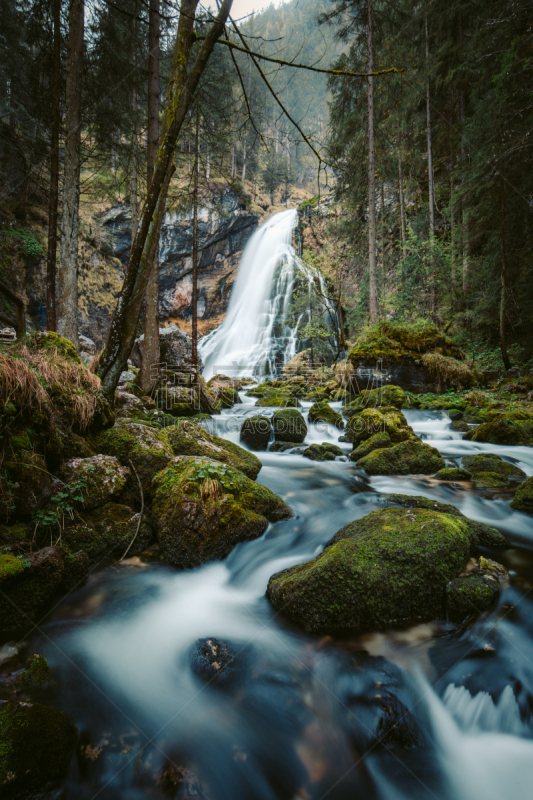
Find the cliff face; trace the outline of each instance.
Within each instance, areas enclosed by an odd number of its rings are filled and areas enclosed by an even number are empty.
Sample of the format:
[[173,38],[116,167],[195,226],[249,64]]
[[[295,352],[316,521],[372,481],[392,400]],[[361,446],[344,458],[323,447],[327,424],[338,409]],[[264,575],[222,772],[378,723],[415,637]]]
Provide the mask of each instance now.
[[[218,325],[225,311],[243,248],[258,224],[258,217],[246,209],[238,195],[227,189],[212,206],[201,206],[198,211],[199,251],[198,310],[200,334],[204,334]],[[183,329],[190,327],[192,283],[192,209],[184,212],[168,212],[165,216],[161,232],[159,258],[159,275],[160,289],[159,308],[161,321],[177,321]],[[120,205],[112,208],[99,216],[98,221],[102,239],[109,243],[115,257],[125,268],[131,244],[131,213],[128,206]],[[102,313],[101,303],[88,299],[88,310],[83,323],[83,331],[98,343],[104,343],[109,317],[108,313]],[[110,285],[109,292],[115,293]]]

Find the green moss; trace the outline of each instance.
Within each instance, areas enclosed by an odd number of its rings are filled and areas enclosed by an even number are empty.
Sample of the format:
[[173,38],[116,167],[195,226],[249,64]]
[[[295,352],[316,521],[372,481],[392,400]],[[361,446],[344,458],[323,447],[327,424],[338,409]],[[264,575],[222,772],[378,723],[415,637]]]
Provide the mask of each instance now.
[[241,471],[248,477],[255,480],[262,466],[261,462],[254,454],[232,442],[226,440],[212,434],[190,421],[184,420],[178,424],[165,429],[164,435],[173,451],[174,455],[199,456],[209,457],[216,461],[229,465]]
[[43,788],[46,782],[65,773],[73,753],[78,735],[77,729],[62,712],[37,704],[9,702],[0,704],[0,792],[3,797],[11,797],[22,791]]
[[23,686],[30,689],[45,689],[51,686],[52,682],[52,678],[46,658],[42,655],[34,654],[29,657],[26,662],[26,667],[21,676],[20,681]]
[[50,351],[55,355],[56,351],[60,356],[76,363],[81,364],[81,360],[77,352],[75,345],[68,339],[52,331],[40,331],[26,336],[26,343],[28,347],[46,351]]
[[401,409],[405,401],[405,391],[399,387],[392,385],[386,385],[372,390],[365,390],[361,392],[360,400],[363,407],[374,408],[385,406],[390,406]]
[[167,442],[163,431],[158,431],[137,423],[130,423],[124,425],[116,426],[100,435],[98,442],[99,447],[104,454],[115,456],[124,466],[128,466],[132,463],[140,479],[144,492],[150,493],[153,477],[167,466],[172,457],[172,451]]
[[506,479],[512,477],[525,478],[526,474],[518,467],[504,460],[499,456],[495,454],[475,454],[477,455],[465,456],[462,459],[464,467],[472,473],[477,480],[478,473],[490,473],[498,475]]
[[435,476],[436,479],[444,481],[468,481],[472,479],[472,475],[466,469],[456,468],[445,468],[438,471]]
[[344,527],[335,535],[322,554],[311,561],[274,575],[269,582],[267,595],[274,607],[310,632],[376,629],[408,621],[430,619],[443,615],[443,595],[448,582],[461,572],[472,550],[473,537],[466,522],[455,516],[422,509],[412,510],[391,508],[374,512]]
[[451,338],[440,332],[435,326],[428,323],[401,324],[386,322],[381,322],[376,325],[366,329],[348,354],[348,358],[354,363],[361,361],[375,361],[382,360],[386,365],[402,359],[418,360],[423,353],[438,351],[444,355],[463,360],[464,354]]
[[516,510],[526,513],[533,514],[533,477],[530,477],[523,482],[516,492],[514,497],[511,503],[511,507]]
[[422,474],[432,474],[445,467],[445,463],[438,450],[417,439],[411,439],[388,448],[375,450],[357,462],[357,466],[371,475],[399,475]]
[[22,572],[24,568],[22,560],[10,554],[1,553],[0,556],[0,581],[7,577],[16,575]]
[[301,407],[297,397],[290,391],[283,389],[274,389],[261,396],[256,405],[267,407],[276,407],[287,408],[291,407],[296,408]]
[[131,555],[141,552],[153,541],[153,532],[145,514],[138,531],[139,515],[134,513],[130,507],[122,504],[110,502],[97,509],[77,516],[75,524],[69,526],[62,532],[62,542],[69,547],[72,552],[83,551],[87,556],[89,564],[96,564],[104,558],[113,559],[120,558],[137,533],[132,549],[128,552]]
[[498,473],[488,471],[486,472],[476,472],[474,478],[477,487],[486,488],[496,488],[504,486],[507,486],[508,482],[507,478]]
[[176,566],[191,568],[210,560],[225,558],[237,543],[255,538],[263,533],[269,521],[276,521],[292,516],[289,507],[270,490],[255,483],[239,471],[208,458],[181,457],[154,479],[155,492],[152,510],[163,557]]
[[321,422],[329,424],[341,429],[345,426],[341,414],[333,409],[331,407],[326,400],[314,404],[309,410],[309,414],[308,416],[309,422],[316,423]]
[[329,461],[334,460],[338,456],[343,455],[342,449],[336,445],[329,443],[324,443],[320,444],[314,443],[304,450],[303,455],[305,457],[315,461]]
[[533,446],[533,420],[517,421],[510,418],[502,418],[493,421],[480,424],[478,428],[470,434],[467,434],[469,440],[480,442],[485,442],[496,444],[518,446],[518,445]]
[[354,449],[350,455],[350,459],[353,461],[357,461],[377,449],[384,449],[391,446],[393,444],[389,434],[384,431],[373,434],[373,435],[365,441],[361,443]]
[[446,603],[448,616],[451,621],[460,623],[472,616],[477,615],[485,611],[495,603],[499,595],[499,586],[497,581],[489,579],[482,575],[473,574],[473,575],[454,578],[446,588]]
[[241,425],[240,438],[244,443],[253,450],[266,450],[270,441],[271,427],[271,422],[270,418],[262,415],[254,415],[245,419]]
[[294,409],[286,408],[275,412],[272,417],[272,424],[275,441],[296,442],[303,442],[308,432],[307,426],[304,418],[300,412]]
[[387,433],[393,443],[399,443],[415,437],[404,416],[401,412],[395,409],[391,410],[384,408],[379,409],[373,408],[366,408],[356,415],[349,418],[346,428],[346,436],[355,446],[369,439],[378,433]]

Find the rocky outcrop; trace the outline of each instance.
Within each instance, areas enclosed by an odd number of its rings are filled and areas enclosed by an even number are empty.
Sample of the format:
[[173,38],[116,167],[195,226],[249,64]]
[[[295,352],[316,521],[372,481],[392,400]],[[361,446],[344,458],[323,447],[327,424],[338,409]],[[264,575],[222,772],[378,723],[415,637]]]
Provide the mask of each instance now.
[[[168,369],[179,371],[190,372],[192,365],[192,339],[186,332],[182,330],[176,324],[172,324],[159,329],[160,343],[160,360],[161,364],[166,364]],[[144,341],[144,334],[135,340],[131,355],[131,359],[133,363],[137,368],[141,368],[142,358],[142,348]],[[198,355],[198,361],[197,368],[200,373],[203,369],[203,365],[201,360]]]

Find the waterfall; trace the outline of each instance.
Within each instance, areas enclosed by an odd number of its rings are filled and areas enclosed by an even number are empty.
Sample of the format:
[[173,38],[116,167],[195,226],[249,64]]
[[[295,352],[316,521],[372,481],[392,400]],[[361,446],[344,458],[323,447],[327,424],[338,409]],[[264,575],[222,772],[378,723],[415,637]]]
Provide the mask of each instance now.
[[207,379],[218,373],[225,373],[231,376],[253,376],[260,379],[276,376],[287,361],[296,355],[298,344],[298,330],[307,317],[306,313],[301,314],[297,320],[291,319],[291,300],[297,271],[309,283],[318,276],[322,290],[326,289],[324,279],[298,258],[291,243],[293,230],[298,221],[297,210],[291,209],[276,214],[257,230],[246,245],[232,291],[226,316],[222,324],[199,342],[200,354],[205,365],[204,374]]

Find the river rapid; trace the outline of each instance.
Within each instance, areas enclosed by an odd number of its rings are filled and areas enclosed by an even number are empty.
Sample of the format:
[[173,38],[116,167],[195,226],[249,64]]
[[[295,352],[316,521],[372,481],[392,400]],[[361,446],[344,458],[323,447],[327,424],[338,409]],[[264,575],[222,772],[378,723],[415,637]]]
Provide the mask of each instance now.
[[[533,786],[533,608],[533,519],[510,509],[511,494],[501,490],[476,490],[464,484],[443,484],[429,477],[367,477],[347,458],[351,445],[340,443],[347,454],[332,462],[314,462],[292,453],[259,453],[263,466],[257,480],[281,496],[295,512],[293,518],[270,526],[260,539],[238,545],[225,561],[181,573],[153,559],[135,559],[94,572],[86,586],[63,601],[31,648],[45,655],[58,679],[56,705],[68,713],[80,730],[80,748],[61,789],[49,797],[71,799],[176,797],[212,800],[475,800],[530,800]],[[263,595],[271,574],[314,557],[341,526],[388,504],[385,497],[390,492],[418,495],[453,504],[470,518],[489,523],[506,534],[508,548],[484,553],[505,564],[512,574],[496,608],[463,628],[441,622],[348,637],[341,641],[304,635],[275,613]],[[417,435],[437,447],[449,465],[460,465],[463,455],[493,451],[533,475],[533,448],[495,446],[463,441],[445,413],[409,410],[404,413]],[[190,649],[203,636],[230,642],[235,649],[236,678],[224,685],[203,682],[190,670]],[[243,417],[275,410],[259,408],[242,393],[243,403],[210,420],[210,430],[237,443]],[[324,424],[310,425],[306,442],[337,442],[340,431]]]

